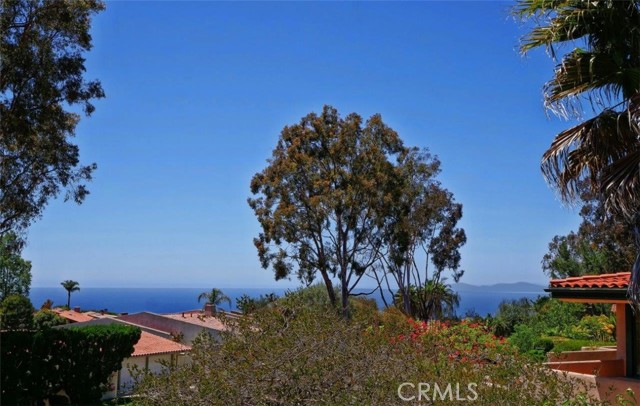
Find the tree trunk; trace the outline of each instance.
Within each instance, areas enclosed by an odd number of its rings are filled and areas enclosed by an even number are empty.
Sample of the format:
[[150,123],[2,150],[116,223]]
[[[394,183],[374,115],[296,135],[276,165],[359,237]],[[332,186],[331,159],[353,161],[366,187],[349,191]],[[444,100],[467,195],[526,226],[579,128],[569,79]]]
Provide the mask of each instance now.
[[72,292],[68,291],[68,299],[67,306],[70,310],[70,297],[71,293]]
[[343,280],[341,284],[341,293],[342,313],[344,318],[347,319],[350,317],[348,304],[348,300],[349,294],[346,278],[342,278]]
[[323,278],[328,294],[330,302],[333,307],[336,307],[337,304],[332,282],[328,274],[325,270],[321,270],[321,274]]
[[405,312],[407,316],[412,316],[411,300],[410,295],[410,270],[408,265],[405,265],[405,270],[406,282],[402,288],[403,302]]

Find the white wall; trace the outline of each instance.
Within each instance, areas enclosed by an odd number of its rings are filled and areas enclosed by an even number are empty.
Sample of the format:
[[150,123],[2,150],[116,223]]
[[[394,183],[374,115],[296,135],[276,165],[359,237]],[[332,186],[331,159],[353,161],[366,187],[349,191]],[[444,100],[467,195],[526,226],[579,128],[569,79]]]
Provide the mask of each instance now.
[[[148,365],[148,373],[161,373],[164,367],[162,363],[170,363],[172,354],[161,354],[156,355],[133,357],[127,358],[123,360],[122,367],[120,371],[120,386],[116,394],[118,374],[114,373],[110,379],[110,385],[111,389],[103,394],[103,400],[115,398],[116,395],[121,396],[131,393],[134,382],[132,374],[135,375],[135,370],[143,372]],[[177,356],[178,365],[184,365],[190,363],[191,359],[188,355],[173,354]]]

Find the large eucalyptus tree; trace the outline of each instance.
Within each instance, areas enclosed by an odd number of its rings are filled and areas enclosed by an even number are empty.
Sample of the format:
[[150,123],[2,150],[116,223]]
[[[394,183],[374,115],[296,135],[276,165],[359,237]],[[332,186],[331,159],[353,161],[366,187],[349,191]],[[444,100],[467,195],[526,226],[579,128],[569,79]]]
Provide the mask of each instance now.
[[85,79],[85,53],[92,47],[90,31],[93,16],[105,8],[101,0],[66,1],[62,0],[1,0],[0,5],[0,234],[22,231],[41,215],[48,201],[62,194],[65,198],[81,203],[88,193],[85,183],[89,181],[96,164],[80,164],[79,149],[73,138],[82,113],[89,115],[94,111],[93,101],[105,96],[99,81]]

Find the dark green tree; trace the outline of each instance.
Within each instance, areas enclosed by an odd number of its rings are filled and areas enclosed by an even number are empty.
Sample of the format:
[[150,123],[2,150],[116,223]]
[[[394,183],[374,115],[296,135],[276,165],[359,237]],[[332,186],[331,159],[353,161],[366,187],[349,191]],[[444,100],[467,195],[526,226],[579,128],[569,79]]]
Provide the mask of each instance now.
[[80,118],[78,106],[89,116],[94,110],[91,100],[104,97],[100,82],[84,80],[85,62],[83,54],[91,48],[90,28],[92,17],[105,7],[100,0],[69,1],[61,0],[3,0],[0,7],[0,94],[0,229],[0,235],[12,230],[17,231],[25,228],[35,219],[39,217],[48,201],[65,191],[65,199],[73,199],[79,204],[88,193],[84,183],[89,180],[96,164],[80,165],[78,146],[71,141]]
[[543,257],[542,264],[543,270],[552,278],[563,278],[588,274],[596,274],[620,272],[630,270],[633,265],[636,255],[636,248],[632,230],[624,221],[608,213],[605,209],[603,201],[585,189],[581,195],[582,203],[580,214],[582,221],[577,231],[564,236],[555,236],[549,244],[549,252]]
[[218,308],[223,302],[227,302],[231,306],[231,299],[223,293],[223,291],[217,288],[214,288],[210,291],[201,293],[198,297],[199,303],[203,298],[207,304],[213,304],[215,313],[218,309]]
[[61,283],[62,287],[67,291],[68,295],[67,308],[70,308],[70,297],[72,292],[78,291],[80,290],[79,283],[76,281],[70,280],[66,280],[62,282]]
[[244,294],[240,297],[236,299],[236,306],[242,313],[246,314],[250,314],[277,301],[279,297],[274,293],[270,293],[266,295],[260,295],[257,299]]
[[254,240],[262,266],[266,268],[272,267],[277,280],[295,275],[309,285],[319,273],[326,287],[331,303],[337,305],[332,279],[336,277],[341,289],[341,305],[343,314],[348,315],[348,296],[363,276],[379,260],[383,241],[383,230],[397,190],[394,162],[407,151],[397,133],[387,126],[378,115],[371,116],[364,124],[362,118],[354,112],[343,119],[333,107],[325,106],[321,114],[310,113],[298,123],[284,128],[266,168],[251,180],[251,190],[255,197],[248,200],[263,230]]
[[13,294],[6,297],[0,304],[0,330],[27,330],[32,328],[33,326],[34,309],[29,298],[21,295]]
[[14,294],[28,296],[31,282],[31,262],[23,259],[20,255],[21,245],[18,239],[14,233],[7,233],[0,236],[0,301],[4,300],[7,296]]
[[520,299],[502,301],[499,306],[494,318],[491,321],[491,325],[494,330],[494,333],[499,336],[509,336],[514,332],[517,325],[530,324],[531,320],[535,317],[536,313],[533,302],[525,297]]
[[[572,50],[565,53],[556,67],[553,78],[544,86],[545,105],[550,111],[563,117],[574,117],[582,122],[557,135],[543,156],[542,169],[545,176],[566,202],[574,202],[578,199],[584,182],[594,194],[602,196],[607,212],[624,217],[633,227],[637,243],[640,247],[640,111],[640,2],[636,0],[561,1],[520,0],[515,9],[516,14],[526,20],[534,20],[536,26],[522,38],[521,51],[525,53],[534,48],[543,47],[555,58],[559,46],[573,46]],[[628,292],[634,303],[640,303],[640,256],[636,257]],[[594,115],[585,120],[582,116],[587,105]]]

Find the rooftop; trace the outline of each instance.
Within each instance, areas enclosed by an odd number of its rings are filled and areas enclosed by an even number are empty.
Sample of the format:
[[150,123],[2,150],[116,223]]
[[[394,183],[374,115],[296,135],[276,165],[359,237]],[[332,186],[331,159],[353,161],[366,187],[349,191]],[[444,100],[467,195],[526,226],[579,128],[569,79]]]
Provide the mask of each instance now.
[[186,322],[208,328],[214,329],[220,331],[225,330],[225,326],[219,319],[214,316],[209,316],[205,315],[203,311],[185,311],[185,312],[165,314],[161,316],[176,320]]
[[95,317],[92,316],[87,313],[83,313],[78,311],[72,310],[66,310],[58,308],[51,309],[62,317],[70,321],[75,322],[84,322],[94,320]]
[[598,288],[621,289],[627,289],[629,284],[630,272],[620,272],[620,273],[593,275],[587,275],[562,279],[555,279],[550,281],[550,288]]
[[188,351],[192,348],[183,344],[142,331],[140,340],[134,345],[134,350],[132,357],[153,355]]

